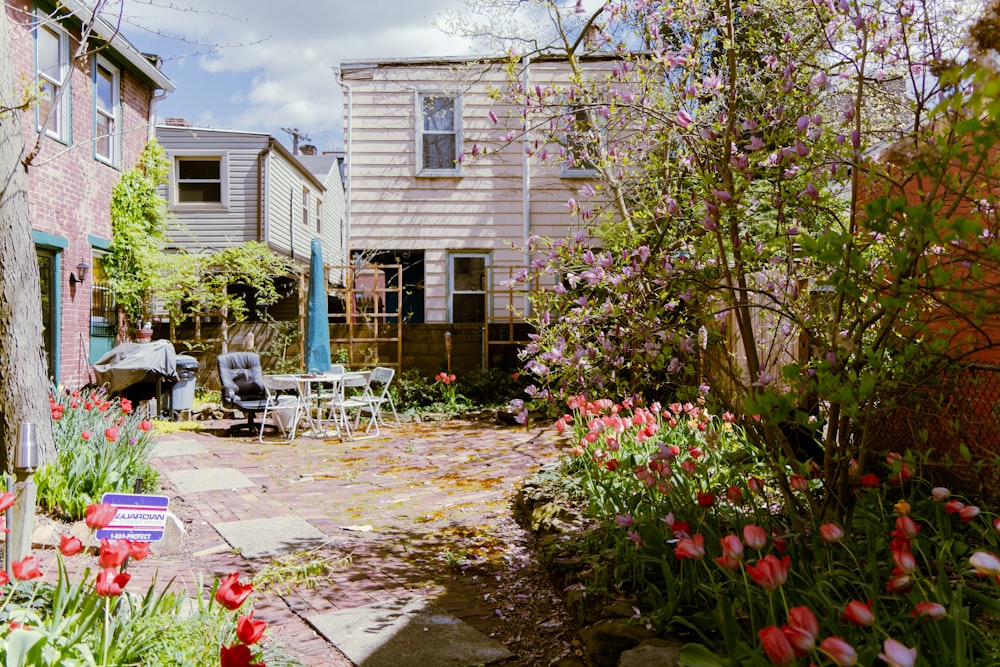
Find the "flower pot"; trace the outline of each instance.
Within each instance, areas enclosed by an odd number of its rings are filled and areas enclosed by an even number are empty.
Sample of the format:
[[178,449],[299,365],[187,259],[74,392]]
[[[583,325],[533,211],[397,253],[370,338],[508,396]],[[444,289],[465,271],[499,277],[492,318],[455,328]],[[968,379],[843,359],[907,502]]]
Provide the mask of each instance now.
[[150,329],[140,329],[136,330],[136,343],[146,343],[151,341],[153,333],[153,331],[150,327]]

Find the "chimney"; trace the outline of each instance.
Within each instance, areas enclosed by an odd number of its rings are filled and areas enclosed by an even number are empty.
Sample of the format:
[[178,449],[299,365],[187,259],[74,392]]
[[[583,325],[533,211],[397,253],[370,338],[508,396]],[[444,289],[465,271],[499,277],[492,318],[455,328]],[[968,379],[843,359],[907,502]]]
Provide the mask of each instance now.
[[181,127],[190,127],[192,126],[191,122],[183,118],[175,117],[168,117],[165,121],[166,126]]
[[306,144],[300,147],[300,151],[302,155],[308,155],[312,156],[317,154],[317,149],[314,145]]

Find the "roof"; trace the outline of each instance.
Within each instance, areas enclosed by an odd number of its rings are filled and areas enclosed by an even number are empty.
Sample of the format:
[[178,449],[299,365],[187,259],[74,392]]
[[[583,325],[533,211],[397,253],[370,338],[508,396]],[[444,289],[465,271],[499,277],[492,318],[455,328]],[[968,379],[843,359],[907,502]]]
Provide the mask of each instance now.
[[324,181],[331,170],[337,168],[338,158],[337,154],[331,154],[309,155],[301,154],[296,156],[300,163],[316,176],[319,180]]
[[[176,89],[170,80],[158,67],[152,58],[142,53],[123,36],[118,28],[101,18],[97,18],[93,25],[92,35],[96,38],[109,43],[114,52],[119,55],[132,70],[138,74],[154,87],[170,92]],[[88,6],[83,0],[61,0],[58,5],[68,10],[69,14],[86,25],[93,19],[93,8]]]
[[[377,68],[445,66],[467,65],[475,63],[507,63],[510,59],[507,54],[499,55],[423,57],[372,59],[364,59],[345,61],[334,67],[339,76],[350,79],[352,73],[360,73]],[[597,61],[622,60],[622,55],[614,53],[594,53],[577,56],[580,61]],[[555,53],[540,53],[530,57],[531,62],[567,60],[565,54]]]

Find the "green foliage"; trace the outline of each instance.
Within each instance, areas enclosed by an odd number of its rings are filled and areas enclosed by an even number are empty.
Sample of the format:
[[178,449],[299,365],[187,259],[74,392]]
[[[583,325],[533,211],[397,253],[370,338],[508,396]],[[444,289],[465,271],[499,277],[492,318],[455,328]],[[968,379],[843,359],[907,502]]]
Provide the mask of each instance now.
[[395,377],[390,391],[394,392],[394,402],[400,412],[418,412],[434,403],[439,394],[434,387],[433,380],[426,375],[419,369],[414,368],[404,371]]
[[39,469],[35,477],[39,505],[48,511],[71,520],[82,519],[87,505],[99,502],[104,493],[132,493],[137,479],[142,479],[146,491],[156,490],[158,483],[158,473],[151,464],[153,442],[151,422],[135,414],[128,399],[110,399],[103,390],[83,391],[54,391],[50,396],[57,459]]
[[525,396],[525,389],[528,383],[526,374],[495,368],[484,370],[476,369],[461,374],[457,379],[457,391],[474,405],[484,407],[498,407],[505,406],[513,399]]
[[276,321],[270,323],[272,334],[269,344],[262,352],[263,356],[270,360],[269,372],[278,374],[289,373],[298,373],[301,369],[301,354],[290,354],[291,350],[298,349],[298,344],[302,337],[298,327],[298,323],[293,321]]
[[105,269],[117,302],[135,323],[143,321],[157,281],[158,258],[162,250],[163,236],[168,218],[167,203],[157,192],[158,187],[166,183],[170,165],[162,148],[154,139],[144,148],[139,165],[125,172],[112,190],[111,217],[113,236],[109,252],[105,259]]
[[[917,651],[917,660],[905,664],[964,667],[995,664],[1000,641],[993,629],[1000,606],[997,602],[1000,540],[994,526],[999,517],[917,477],[914,459],[893,454],[865,475],[855,472],[850,485],[854,502],[843,523],[809,511],[806,496],[827,494],[823,479],[793,474],[777,475],[746,453],[741,430],[728,414],[718,420],[697,404],[646,407],[572,399],[573,416],[556,423],[574,447],[562,470],[567,486],[578,484],[588,493],[590,515],[599,525],[583,539],[563,542],[556,549],[574,548],[585,564],[587,590],[636,601],[641,621],[705,646],[729,665],[826,664],[818,645],[829,637],[841,637],[857,655],[857,664],[874,665],[887,637]],[[762,630],[790,625],[790,609],[804,607],[817,618],[818,631],[810,632],[810,648],[779,662],[764,656],[769,644],[758,636]],[[851,602],[871,608],[871,624],[857,622],[844,613]],[[789,507],[803,505],[805,521],[796,527]],[[762,563],[774,565],[785,574],[768,578]],[[705,660],[705,652],[691,648],[692,655]]]

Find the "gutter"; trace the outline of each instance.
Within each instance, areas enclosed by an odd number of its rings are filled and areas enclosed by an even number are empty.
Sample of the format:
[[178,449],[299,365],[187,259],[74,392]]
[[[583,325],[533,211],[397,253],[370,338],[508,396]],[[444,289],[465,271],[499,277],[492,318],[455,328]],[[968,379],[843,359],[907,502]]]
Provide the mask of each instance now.
[[268,190],[266,186],[266,166],[269,155],[273,145],[270,139],[264,149],[259,153],[257,163],[257,185],[258,189],[257,226],[257,240],[270,246],[269,238],[268,219],[265,213],[269,205],[268,194]]
[[346,93],[346,108],[344,134],[345,197],[345,215],[343,236],[346,240],[345,257],[345,263],[350,262],[351,229],[352,187],[352,155],[353,103],[352,88],[343,78],[341,69],[334,69],[339,84]]

